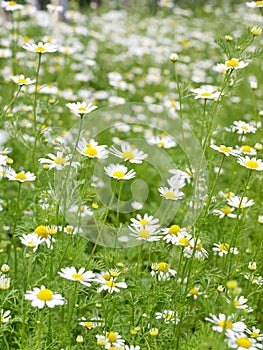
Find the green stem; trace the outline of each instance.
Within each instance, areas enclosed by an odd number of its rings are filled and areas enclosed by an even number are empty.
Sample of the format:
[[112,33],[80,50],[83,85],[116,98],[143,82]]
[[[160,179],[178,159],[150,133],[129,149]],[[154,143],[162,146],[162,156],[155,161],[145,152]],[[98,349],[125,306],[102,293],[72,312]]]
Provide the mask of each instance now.
[[17,221],[20,213],[20,203],[21,187],[22,183],[20,182],[19,181],[18,186],[17,200],[16,207],[16,212],[14,222],[13,232],[12,236],[12,240],[14,251],[14,256],[15,274],[15,281],[17,277],[17,249],[15,233],[17,225]]
[[40,52],[38,56],[38,61],[36,75],[35,88],[34,93],[33,112],[34,132],[34,136],[33,155],[33,160],[34,168],[36,165],[36,161],[35,157],[37,145],[37,132],[38,134],[37,125],[37,97],[38,93],[39,77],[41,63],[41,59],[42,55]]
[[41,345],[41,336],[43,329],[43,322],[44,314],[44,310],[39,310],[40,317],[38,326],[37,339],[37,345],[36,349],[40,349],[42,348]]
[[206,111],[207,99],[204,99],[204,103],[203,112],[202,121],[201,134],[200,143],[203,144],[203,140],[204,132],[206,121]]
[[2,113],[1,118],[4,118],[6,114],[9,109],[13,104],[20,92],[23,86],[24,85],[19,85],[18,89],[16,93],[9,104],[8,105]]
[[175,77],[177,89],[179,101],[180,111],[179,109],[180,124],[181,122],[182,136],[184,140],[183,122],[183,107],[182,102],[183,98],[180,84],[177,72],[176,71],[176,62],[174,66],[175,66],[174,73],[175,71]]
[[120,206],[121,192],[122,194],[123,181],[121,181],[120,184],[118,198],[117,206],[117,210],[116,221],[118,227],[119,225],[119,220]]
[[76,304],[78,291],[78,283],[76,280],[73,293],[72,303],[70,304],[69,305],[69,310],[66,325],[66,338],[69,339],[69,335],[71,334],[71,322],[74,308]]

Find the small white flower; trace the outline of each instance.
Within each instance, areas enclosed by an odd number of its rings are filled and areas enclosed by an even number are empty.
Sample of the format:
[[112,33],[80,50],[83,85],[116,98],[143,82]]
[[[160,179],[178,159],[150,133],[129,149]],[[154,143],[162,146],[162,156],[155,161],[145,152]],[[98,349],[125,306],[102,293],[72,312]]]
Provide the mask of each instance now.
[[[45,158],[41,158],[37,160],[42,164],[46,164],[46,168],[50,170],[53,169],[55,169],[59,171],[63,170],[66,166],[70,165],[70,160],[72,156],[70,155],[63,156],[65,155],[61,152],[59,151],[58,150],[56,155],[49,153],[47,156],[51,159]],[[71,166],[76,167],[77,165],[77,163],[72,161]]]
[[25,295],[25,299],[31,301],[31,305],[34,307],[39,307],[37,308],[42,309],[45,305],[51,308],[53,308],[58,305],[64,305],[65,301],[61,294],[55,294],[50,290],[46,288],[44,287],[46,286],[41,286],[41,288],[33,288],[33,291],[28,291]]
[[210,85],[203,85],[199,88],[190,90],[195,94],[195,99],[209,99],[213,100],[218,99],[221,93],[216,89],[218,88]]
[[233,155],[237,155],[237,151],[235,151],[232,147],[228,147],[223,145],[217,146],[213,144],[211,144],[210,147],[215,150],[219,152],[224,154],[226,156]]
[[20,4],[19,5],[16,1],[10,0],[12,1],[1,1],[0,5],[7,11],[13,12],[14,11],[18,10],[22,10],[24,6]]
[[35,83],[35,79],[25,78],[26,77],[22,74],[16,76],[12,76],[11,78],[16,84],[21,86],[25,85],[29,85]]
[[226,71],[230,69],[234,69],[235,70],[244,68],[249,64],[248,62],[240,61],[240,60],[236,58],[233,58],[226,61],[225,60],[225,64],[217,64],[218,69],[223,70],[221,71]]
[[[251,206],[255,203],[253,199],[249,200],[248,199],[247,197],[243,197],[243,198],[238,196],[234,196],[230,198],[227,198],[228,205],[229,205],[236,208],[242,208],[240,209],[246,208]],[[242,202],[241,204],[241,200],[242,198]]]
[[45,53],[49,53],[56,52],[58,48],[56,47],[58,46],[51,43],[45,42],[47,43],[39,42],[38,44],[32,43],[25,43],[23,46],[24,49],[30,52],[33,52],[41,54]]
[[29,234],[23,234],[21,238],[20,236],[19,238],[21,242],[21,243],[28,247],[30,247],[33,251],[34,253],[39,248],[37,247],[45,241],[45,240],[46,239],[42,238],[36,234],[35,233],[31,233]]
[[237,132],[239,134],[255,133],[257,131],[256,127],[255,127],[252,125],[243,121],[234,121],[234,122],[231,128],[232,130]]
[[35,180],[36,178],[35,174],[28,171],[29,172],[25,172],[23,171],[16,173],[13,169],[9,169],[11,170],[4,175],[10,180],[13,181],[18,181],[21,183],[26,182],[30,182]]
[[94,139],[92,139],[87,142],[86,140],[82,139],[79,143],[77,149],[78,152],[82,155],[86,157],[91,158],[104,159],[108,157],[108,151],[106,150],[107,146],[105,145],[98,145],[98,141],[97,143]]
[[246,6],[250,8],[262,8],[263,6],[263,1],[253,1],[251,2],[246,2]]
[[226,316],[225,314],[219,313],[219,316],[214,315],[210,313],[209,316],[211,316],[204,319],[214,324],[215,325],[211,328],[215,331],[221,333],[225,330],[231,330],[234,332],[243,332],[247,328],[246,327],[245,323],[241,321],[237,322],[234,322],[235,315]]
[[121,151],[117,150],[113,145],[110,149],[110,153],[126,161],[128,161],[131,163],[140,164],[142,163],[144,159],[148,157],[149,156],[142,151],[137,150],[139,149],[133,147],[129,144],[125,143],[122,143],[121,146]]
[[262,171],[263,169],[263,161],[260,159],[253,158],[249,158],[248,156],[243,157],[239,157],[237,161],[239,164],[249,169],[258,171]]
[[179,189],[165,187],[162,187],[158,188],[158,192],[159,191],[161,196],[168,200],[174,200],[174,201],[182,199],[184,197],[184,193],[179,190]]
[[75,103],[67,103],[66,105],[71,111],[77,115],[82,115],[91,113],[91,112],[97,108],[97,106],[96,106],[91,103],[81,102],[77,102]]
[[61,276],[61,277],[72,281],[76,281],[88,287],[92,286],[91,285],[91,283],[88,283],[94,280],[95,274],[91,271],[85,271],[85,268],[80,268],[78,272],[75,267],[67,267],[60,270],[62,271],[57,273]]
[[129,170],[128,172],[128,168],[125,166],[118,164],[110,164],[109,166],[105,167],[104,168],[106,174],[111,177],[118,180],[128,180],[134,178],[136,174],[134,170]]
[[4,311],[2,308],[0,311],[0,323],[6,323],[10,320],[11,316],[10,314],[11,314],[10,310]]

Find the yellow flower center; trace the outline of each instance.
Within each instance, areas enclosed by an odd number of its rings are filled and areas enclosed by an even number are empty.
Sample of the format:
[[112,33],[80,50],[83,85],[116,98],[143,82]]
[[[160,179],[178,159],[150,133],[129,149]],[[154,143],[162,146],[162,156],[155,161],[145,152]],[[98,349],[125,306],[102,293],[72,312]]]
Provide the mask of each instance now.
[[240,305],[240,303],[236,300],[234,300],[233,303],[235,307],[241,306]]
[[158,143],[159,147],[164,147],[165,145],[165,143],[163,141],[159,141]]
[[42,289],[42,291],[41,289],[37,295],[37,298],[44,301],[51,301],[53,299],[53,295],[51,291],[48,289]]
[[15,1],[11,1],[7,4],[10,6],[16,6],[17,4]]
[[39,46],[35,48],[35,51],[41,53],[45,52],[46,50],[46,48],[42,46]]
[[160,262],[158,267],[159,271],[166,272],[168,272],[169,268],[167,263],[165,262]]
[[225,192],[225,198],[232,198],[233,194],[231,192],[227,192],[226,194]]
[[53,160],[55,164],[62,165],[64,165],[66,161],[65,158],[57,157],[59,158],[56,158]]
[[28,241],[27,244],[30,248],[35,248],[36,245],[31,241]]
[[86,112],[86,108],[84,107],[79,107],[78,110],[79,114],[80,113]]
[[166,316],[167,319],[170,319],[174,316],[172,314],[168,313]]
[[125,175],[125,173],[120,171],[114,171],[112,175],[115,177],[119,178],[120,179],[124,177]]
[[223,243],[219,246],[219,250],[222,251],[228,251],[230,245],[227,243]]
[[34,231],[34,233],[41,237],[46,238],[48,237],[48,232],[46,226],[42,225],[38,226]]
[[241,337],[237,339],[236,342],[237,345],[242,347],[248,349],[251,347],[252,343],[249,339],[244,337]]
[[122,157],[125,159],[131,160],[134,159],[134,155],[133,152],[127,151],[122,153]]
[[200,95],[203,97],[210,97],[212,94],[208,92],[202,92]]
[[227,67],[238,67],[239,63],[238,60],[232,59],[230,60],[228,60],[226,64]]
[[232,150],[230,148],[221,146],[221,147],[218,148],[223,152],[230,153]]
[[20,78],[16,81],[20,84],[27,84],[28,80],[26,79]]
[[24,173],[20,172],[17,174],[16,174],[15,178],[17,179],[15,180],[22,181],[26,180],[26,175]]
[[262,6],[263,5],[263,1],[256,1],[255,4],[257,6]]
[[75,273],[76,274],[72,274],[71,278],[72,276],[73,279],[78,281],[83,280],[83,275],[81,274]]
[[112,343],[116,342],[117,338],[117,336],[115,332],[109,332],[108,337],[107,335],[108,340]]
[[254,330],[251,334],[252,337],[257,338],[259,335],[259,333],[255,331]]
[[116,271],[113,271],[110,273],[112,277],[116,277],[120,274]]
[[146,219],[141,219],[140,222],[141,225],[145,226],[150,224],[150,222]]
[[84,326],[88,328],[89,328],[93,327],[93,323],[91,322],[84,322]]
[[189,240],[185,237],[183,237],[179,239],[178,242],[179,244],[185,247],[189,246]]
[[107,281],[109,281],[111,276],[109,273],[105,273],[103,276],[103,278]]
[[245,125],[242,125],[241,127],[242,129],[247,131],[248,130],[250,129]]
[[66,231],[69,233],[72,233],[73,232],[73,228],[71,227],[66,227]]
[[146,230],[141,230],[140,232],[139,230],[138,236],[142,238],[147,239],[151,237],[151,235],[150,231]]
[[88,155],[88,156],[95,157],[98,153],[96,149],[97,148],[89,147],[87,148],[86,149],[84,153]]
[[111,288],[115,287],[116,284],[112,281],[107,281],[106,280],[105,285]]
[[198,243],[196,246],[196,250],[198,251],[202,250],[203,246],[202,243]]
[[51,227],[47,229],[47,233],[53,235],[57,233],[57,229],[52,227]]
[[234,328],[233,327],[233,323],[229,320],[223,320],[219,322],[218,325],[223,328],[230,329]]
[[181,232],[181,229],[179,225],[172,225],[169,229],[168,233],[172,235],[174,235],[178,236],[178,233]]
[[199,292],[198,289],[194,288],[190,290],[189,293],[189,294],[194,295],[198,295]]
[[258,162],[253,160],[251,160],[247,162],[246,161],[245,166],[248,168],[253,169],[257,169],[259,166]]
[[176,196],[173,192],[169,191],[167,192],[166,192],[164,196],[166,197],[164,198],[171,199],[176,198]]
[[246,153],[250,153],[251,151],[251,147],[248,145],[246,145],[242,147],[241,150],[242,152]]
[[227,215],[231,213],[232,212],[231,208],[227,206],[227,207],[222,208],[221,211],[223,213]]

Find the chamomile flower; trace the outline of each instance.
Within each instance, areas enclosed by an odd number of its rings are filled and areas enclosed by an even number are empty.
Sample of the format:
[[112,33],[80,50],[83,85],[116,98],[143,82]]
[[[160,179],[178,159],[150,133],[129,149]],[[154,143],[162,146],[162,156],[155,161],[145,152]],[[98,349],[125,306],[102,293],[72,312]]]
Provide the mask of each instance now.
[[249,63],[247,62],[245,62],[236,58],[232,58],[226,61],[225,60],[225,64],[217,64],[218,69],[223,70],[221,71],[226,71],[230,69],[236,70],[245,68]]
[[165,324],[173,323],[178,324],[179,320],[175,311],[171,310],[163,310],[163,312],[156,312],[155,314],[155,318],[160,320],[163,319]]
[[231,147],[230,147],[223,145],[217,146],[213,144],[211,144],[210,147],[215,150],[219,152],[224,154],[225,156],[236,155],[237,152]]
[[220,217],[218,218],[223,218],[227,216],[228,217],[232,218],[236,218],[238,216],[235,214],[233,214],[234,209],[233,207],[225,206],[220,209],[215,209],[211,212],[215,215]]
[[57,273],[61,276],[60,277],[73,281],[79,282],[87,287],[91,287],[91,283],[90,282],[94,280],[95,274],[91,271],[85,271],[85,268],[80,268],[78,272],[75,267],[65,267],[67,268],[62,268],[60,272]]
[[200,238],[193,238],[189,240],[189,245],[184,248],[184,256],[188,258],[191,258],[193,255],[194,253],[195,258],[199,259],[206,258],[207,258],[209,254],[208,253],[203,247],[203,246],[202,242]]
[[46,288],[44,287],[46,286],[41,286],[41,288],[33,288],[33,291],[27,291],[25,295],[25,299],[31,301],[31,305],[34,307],[39,307],[37,308],[42,309],[45,305],[51,308],[53,308],[58,305],[64,305],[65,301],[61,294],[55,294],[50,290]]
[[234,332],[230,330],[226,330],[227,341],[228,347],[232,349],[243,350],[255,350],[262,349],[263,345],[259,343],[257,343],[256,339],[252,337],[248,337],[245,333],[241,332],[241,333]]
[[142,216],[140,215],[142,214],[138,214],[137,213],[136,218],[130,218],[131,224],[129,225],[135,228],[144,228],[148,227],[157,228],[161,225],[157,224],[159,223],[159,219],[158,218],[154,218],[153,216],[146,213]]
[[5,166],[6,164],[6,162],[8,158],[8,156],[0,154],[0,166]]
[[5,175],[9,180],[13,181],[17,181],[21,183],[26,182],[31,182],[35,180],[36,178],[35,174],[28,171],[26,172],[22,171],[17,173],[12,169],[10,169]]
[[252,156],[257,154],[257,150],[254,148],[248,145],[244,145],[240,147],[239,147],[236,149],[238,153],[239,154],[243,154]]
[[[248,306],[247,303],[248,299],[243,296],[236,296],[232,302],[233,306],[238,309],[247,310],[248,310]],[[230,301],[228,300],[226,301],[230,303]]]
[[[236,208],[240,208],[242,209],[247,208],[251,206],[255,203],[253,199],[249,200],[248,197],[244,197],[236,196],[236,195],[230,198],[227,198],[228,205],[229,205]],[[241,201],[242,199],[242,203]]]
[[82,115],[91,113],[93,110],[97,109],[97,106],[96,106],[91,103],[81,102],[77,102],[75,103],[67,103],[66,105],[74,114],[78,115]]
[[104,168],[106,174],[111,177],[118,180],[128,180],[134,178],[136,174],[134,170],[129,170],[128,172],[128,168],[126,166],[119,164],[110,164],[109,166],[105,167]]
[[160,232],[157,228],[153,226],[139,227],[133,227],[129,226],[129,230],[130,229],[132,233],[130,233],[131,236],[136,237],[137,240],[147,241],[150,242],[159,241],[161,237],[159,234],[160,234]]
[[102,277],[95,280],[102,285],[98,288],[97,292],[99,293],[103,291],[106,291],[111,294],[114,292],[120,292],[121,289],[125,289],[128,287],[125,281],[118,282],[113,278],[109,279],[111,280],[106,280]]
[[170,278],[175,276],[177,273],[175,270],[170,268],[170,264],[169,264],[166,262],[159,262],[161,263],[155,262],[157,263],[152,263],[151,268],[151,275],[152,277],[156,277],[158,281],[163,281],[170,280]]
[[80,154],[86,157],[91,158],[104,159],[108,157],[108,151],[106,150],[107,146],[105,145],[98,145],[98,141],[97,143],[94,139],[92,139],[87,142],[84,139],[80,141],[78,145],[77,150]]
[[250,8],[262,8],[263,6],[263,1],[253,1],[251,2],[246,2],[246,6]]
[[253,325],[252,330],[246,329],[246,331],[250,336],[251,337],[255,338],[257,341],[262,342],[263,338],[263,333],[261,333],[260,329],[259,329],[254,326]]
[[67,210],[72,213],[76,213],[78,216],[79,217],[93,216],[94,214],[90,207],[86,205],[73,205]]
[[37,43],[39,44],[32,43],[28,43],[28,42],[23,45],[23,47],[24,49],[30,52],[33,52],[41,54],[48,53],[52,53],[57,51],[58,49],[57,45],[47,42],[46,43],[40,42]]
[[21,238],[20,236],[19,238],[22,244],[32,249],[34,253],[39,248],[37,247],[45,241],[45,240],[46,239],[42,238],[34,233],[29,233],[31,234],[23,234]]
[[142,151],[139,150],[131,145],[126,143],[122,143],[121,146],[121,151],[120,151],[113,146],[110,149],[110,153],[116,156],[117,157],[122,159],[131,163],[137,164],[141,164],[142,163],[144,159],[148,157],[148,155]]
[[174,225],[176,224],[172,225],[168,228],[165,228],[161,230],[161,234],[163,235],[163,239],[166,243],[177,244],[180,237],[187,237],[187,234],[189,237],[189,235],[186,228],[182,228],[178,225]]
[[157,189],[160,193],[161,197],[163,197],[168,200],[172,200],[174,201],[182,199],[184,197],[184,193],[179,190],[179,189],[165,187],[161,187]]
[[7,11],[13,12],[14,11],[18,10],[22,10],[24,6],[20,4],[19,5],[16,1],[10,0],[12,1],[1,1],[1,4],[0,2],[1,7],[5,9]]
[[10,310],[3,311],[5,310],[1,309],[0,312],[0,324],[2,323],[6,323],[10,320],[11,316],[11,314]]
[[88,329],[92,329],[98,327],[103,327],[104,325],[101,318],[97,317],[96,319],[95,317],[88,319],[84,317],[83,317],[79,320],[82,322],[79,322],[80,325]]
[[22,74],[16,76],[12,76],[11,78],[15,84],[16,82],[16,84],[21,86],[25,85],[29,85],[35,83],[35,79],[25,78],[26,77]]
[[192,297],[194,300],[198,299],[199,296],[203,294],[203,292],[200,292],[200,287],[195,287],[191,289],[187,295],[187,297]]
[[146,139],[147,143],[151,145],[156,145],[160,148],[168,149],[171,148],[176,147],[177,144],[176,143],[174,139],[169,135],[164,134],[166,135],[156,136],[151,136],[150,138]]
[[261,159],[251,158],[250,158],[247,156],[243,157],[239,157],[237,161],[239,164],[249,169],[258,171],[262,171],[263,169],[263,162]]
[[203,85],[199,88],[190,90],[195,94],[195,99],[209,99],[214,100],[220,97],[220,93],[217,88],[217,87],[209,85]]
[[234,122],[231,128],[232,130],[237,132],[239,134],[255,133],[257,131],[256,127],[255,127],[252,125],[243,121],[239,120],[240,121],[234,121]]
[[228,243],[224,243],[218,242],[220,243],[214,243],[212,249],[215,255],[217,255],[221,257],[228,254],[229,252],[235,255],[239,254],[238,253],[238,249],[235,247],[230,247],[230,244]]
[[[74,235],[78,233],[82,233],[83,231],[81,227],[75,227],[71,225],[66,225],[63,229],[66,234],[70,235],[70,234]],[[59,226],[59,230],[62,230],[62,226]]]
[[211,328],[215,331],[221,333],[225,330],[231,330],[234,332],[243,332],[246,328],[246,326],[244,322],[240,321],[236,322],[234,321],[235,317],[235,315],[226,316],[226,315],[221,313],[217,316],[210,313],[209,316],[211,316],[204,319],[214,324],[215,325]]
[[7,277],[3,274],[0,273],[0,290],[5,290],[9,289],[10,285],[10,283],[11,279]]
[[[63,152],[57,151],[57,154],[55,155],[51,153],[50,152],[47,156],[50,158],[41,158],[37,160],[42,164],[45,164],[47,169],[52,170],[50,169],[55,169],[59,171],[63,170],[65,167],[70,165],[70,160],[72,156],[70,155],[66,155],[64,156]],[[76,167],[77,165],[77,163],[72,161],[71,166]]]
[[48,226],[42,225],[40,225],[36,227],[33,233],[34,234],[38,236],[39,238],[43,239],[43,242],[46,243],[46,244],[49,249],[53,249],[53,247],[52,243],[56,242],[55,241],[55,239],[52,235],[52,232],[49,231]]

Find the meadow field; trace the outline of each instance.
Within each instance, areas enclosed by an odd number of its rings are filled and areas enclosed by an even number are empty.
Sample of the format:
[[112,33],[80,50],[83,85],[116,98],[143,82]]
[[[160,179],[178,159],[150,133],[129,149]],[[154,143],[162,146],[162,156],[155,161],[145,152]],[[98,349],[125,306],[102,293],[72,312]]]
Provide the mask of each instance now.
[[263,163],[263,62],[262,39],[263,1],[174,1],[167,0],[123,1],[111,0],[98,7],[81,8],[73,1],[64,21],[58,19],[61,8],[57,5],[49,5],[47,11],[37,11],[30,3],[0,2],[10,17],[0,20],[0,257],[0,350],[228,350],[262,350],[263,330],[263,192],[262,185]]

